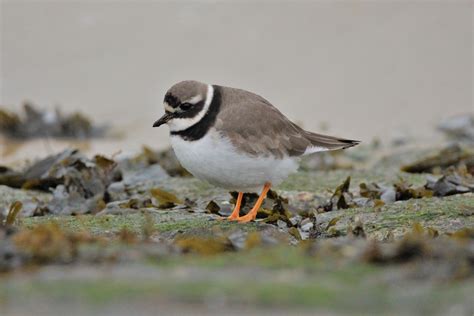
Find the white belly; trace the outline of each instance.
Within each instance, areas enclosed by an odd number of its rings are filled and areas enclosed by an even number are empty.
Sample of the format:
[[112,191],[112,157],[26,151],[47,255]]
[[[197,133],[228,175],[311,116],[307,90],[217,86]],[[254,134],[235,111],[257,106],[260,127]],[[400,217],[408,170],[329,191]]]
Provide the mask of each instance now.
[[267,182],[277,185],[283,181],[288,175],[296,171],[298,167],[297,161],[292,158],[277,159],[270,157],[260,158],[250,156],[246,154],[238,153],[228,139],[224,138],[212,128],[204,137],[196,141],[186,141],[178,136],[171,136],[171,143],[177,157],[182,165],[192,174],[196,177],[217,186],[230,190],[245,192],[255,192],[261,190],[262,186]]

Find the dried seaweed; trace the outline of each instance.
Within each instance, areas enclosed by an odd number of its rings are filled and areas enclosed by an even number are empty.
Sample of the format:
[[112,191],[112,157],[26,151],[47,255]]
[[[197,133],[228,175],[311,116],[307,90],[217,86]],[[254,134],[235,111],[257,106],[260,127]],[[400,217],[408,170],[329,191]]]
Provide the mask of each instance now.
[[426,185],[417,187],[408,183],[402,178],[391,186],[388,187],[380,184],[373,183],[368,185],[364,183],[360,183],[360,195],[370,201],[372,201],[374,206],[382,202],[382,204],[412,199],[427,198],[434,196],[442,197],[450,195],[467,193],[468,192],[474,192],[474,177],[461,166],[456,169],[452,167],[445,170],[443,175],[439,177],[431,175],[427,177]]
[[352,223],[348,225],[348,236],[358,238],[366,238],[366,234],[364,229],[363,224],[359,217],[356,217]]
[[14,234],[10,237],[13,244],[22,258],[25,264],[69,263],[77,259],[79,252],[79,246],[82,244],[95,243],[101,240],[101,237],[96,237],[84,232],[70,232],[63,230],[55,221],[50,223],[39,225],[31,229],[27,229],[21,230]]
[[47,157],[31,165],[31,166],[20,172],[7,171],[5,175],[0,173],[0,184],[18,188],[42,190],[46,191],[61,184],[65,185],[67,188],[74,186],[84,193],[84,197],[89,197],[99,192],[103,192],[105,186],[110,183],[114,175],[115,162],[102,156],[96,156],[92,160],[87,158],[77,150],[68,149],[60,153]]
[[416,199],[426,197],[431,197],[433,196],[433,192],[429,190],[428,190],[424,187],[414,187],[403,180],[401,179],[400,181],[394,184],[395,189],[396,193],[396,199],[397,201],[402,200],[408,200],[414,198]]
[[445,148],[436,154],[422,159],[410,164],[401,167],[402,171],[413,173],[435,173],[453,166],[457,167],[461,165],[465,165],[470,173],[474,175],[474,153],[468,150],[463,148],[457,144],[455,144]]
[[356,205],[353,199],[353,194],[349,192],[351,178],[347,177],[343,183],[337,187],[328,202],[320,206],[318,209],[319,212],[326,212],[331,211],[335,209],[346,209],[351,207],[355,207]]
[[62,114],[57,108],[55,111],[44,111],[29,103],[23,104],[23,113],[19,114],[13,113],[6,110],[0,109],[0,132],[9,137],[21,139],[25,139],[43,137],[70,138],[75,138],[82,139],[96,137],[104,137],[108,126],[97,126],[93,124],[91,120],[83,114],[78,112],[67,115]]
[[53,191],[53,198],[49,203],[36,206],[38,210],[30,213],[35,214],[45,213],[64,214],[73,214],[96,213],[105,209],[107,203],[112,203],[107,208],[107,212],[115,213],[117,209],[135,209],[151,206],[142,195],[143,191],[138,194],[129,194],[129,189],[139,185],[143,187],[146,183],[150,188],[150,194],[156,201],[158,208],[170,208],[184,203],[174,195],[156,188],[155,184],[168,176],[158,164],[146,166],[130,165],[129,161],[118,163],[111,159],[98,155],[90,159],[81,154],[78,150],[68,149],[58,154],[46,157],[21,171],[15,171],[5,168],[0,175],[0,184],[31,190]]
[[455,239],[461,240],[474,240],[474,228],[464,228],[455,232],[449,233],[447,234],[451,237]]
[[225,237],[220,236],[213,238],[206,238],[186,237],[182,237],[177,239],[174,243],[177,248],[183,253],[193,253],[203,255],[213,255],[228,251],[233,251],[235,249],[229,239]]
[[175,195],[169,192],[167,192],[158,188],[154,188],[150,190],[150,192],[154,199],[158,200],[158,208],[163,209],[173,208],[174,206],[183,204],[185,203],[181,200]]
[[288,233],[299,241],[302,240],[302,237],[299,231],[296,227],[290,227],[288,231]]
[[169,175],[173,177],[177,176],[182,177],[187,177],[192,175],[186,170],[182,167],[172,149],[170,148],[160,151],[156,151],[147,146],[143,146],[142,152],[131,159],[131,162],[135,164],[142,164],[143,166],[157,164],[161,166]]
[[431,190],[435,196],[440,196],[440,197],[457,194],[461,194],[469,192],[474,192],[474,177],[464,169],[464,171],[462,167],[457,169],[451,168],[447,170],[443,176],[438,179],[434,177],[429,177],[425,186],[426,190]]
[[16,201],[11,204],[11,205],[6,218],[5,221],[5,225],[13,225],[15,221],[15,220],[22,209],[23,208],[23,204],[19,201]]
[[153,217],[151,216],[149,212],[145,212],[144,215],[145,219],[142,226],[142,230],[143,240],[148,242],[155,231],[155,221]]
[[19,117],[17,114],[1,109],[0,110],[0,131],[12,131],[10,132],[16,133],[19,126],[21,122]]
[[[401,263],[424,257],[430,257],[434,255],[433,250],[434,250],[429,241],[439,235],[437,231],[431,228],[424,229],[418,222],[413,225],[412,231],[404,235],[404,237],[387,247],[375,242],[366,251],[364,255],[365,260],[376,263]],[[435,249],[441,252],[439,254],[448,253],[449,251],[444,252],[440,249]]]
[[331,219],[327,225],[326,228],[326,230],[330,230],[328,229],[330,228],[335,225],[336,225],[338,221],[339,221],[341,217],[336,217],[332,219]]
[[248,234],[246,239],[245,242],[245,249],[252,249],[262,245],[263,241],[263,239],[260,232],[252,232]]
[[217,203],[213,201],[211,201],[207,204],[206,209],[207,213],[214,214],[219,214],[220,209],[221,209]]
[[21,172],[12,173],[7,171],[7,175],[0,174],[0,184],[27,189],[32,189],[48,191],[53,190],[53,199],[46,205],[40,205],[39,208],[47,208],[48,212],[59,214],[78,214],[98,212],[105,207],[105,193],[107,188],[116,176],[115,169],[116,163],[112,160],[102,156],[96,156],[92,159],[89,159],[76,150],[68,149],[56,155],[50,156],[35,163]]
[[127,244],[136,244],[139,240],[136,234],[128,229],[128,228],[124,226],[120,231],[118,235],[120,242]]

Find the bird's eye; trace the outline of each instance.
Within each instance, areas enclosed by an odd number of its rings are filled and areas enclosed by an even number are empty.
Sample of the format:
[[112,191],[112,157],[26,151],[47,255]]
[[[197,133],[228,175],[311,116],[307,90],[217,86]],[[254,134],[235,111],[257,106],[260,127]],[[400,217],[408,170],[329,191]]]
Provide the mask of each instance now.
[[190,103],[184,103],[180,105],[180,108],[185,111],[190,109],[192,106],[192,104]]

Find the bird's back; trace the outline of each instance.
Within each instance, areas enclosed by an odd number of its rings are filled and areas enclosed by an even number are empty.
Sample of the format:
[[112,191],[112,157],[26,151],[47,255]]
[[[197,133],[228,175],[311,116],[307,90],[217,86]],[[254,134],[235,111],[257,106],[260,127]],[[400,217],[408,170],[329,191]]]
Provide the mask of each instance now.
[[221,108],[216,121],[215,128],[229,138],[236,148],[241,151],[254,156],[273,156],[277,158],[300,156],[314,152],[348,148],[357,145],[358,141],[329,136],[306,131],[292,122],[267,100],[256,94],[244,90],[219,86],[221,97]]

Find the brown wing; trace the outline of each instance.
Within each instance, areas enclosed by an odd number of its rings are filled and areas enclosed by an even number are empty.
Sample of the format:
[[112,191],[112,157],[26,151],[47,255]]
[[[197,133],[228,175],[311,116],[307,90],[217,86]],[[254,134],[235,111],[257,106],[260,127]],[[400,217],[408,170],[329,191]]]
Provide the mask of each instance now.
[[215,126],[217,130],[226,135],[238,149],[252,155],[271,155],[280,158],[287,156],[300,156],[305,154],[307,148],[316,146],[330,150],[350,147],[357,144],[356,142],[308,132],[299,127],[288,119],[265,99],[255,94],[243,90],[221,87],[222,105]]

